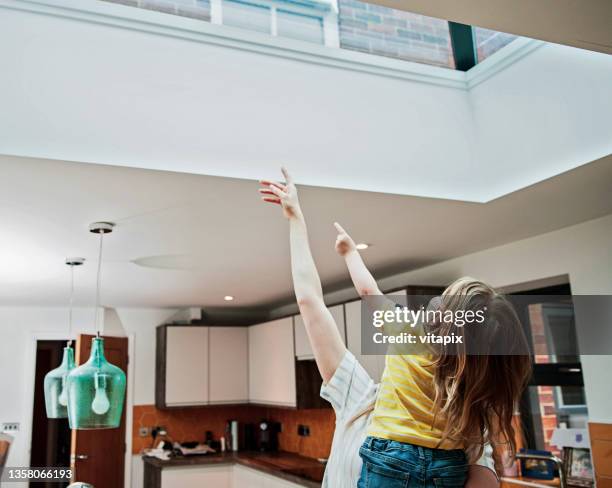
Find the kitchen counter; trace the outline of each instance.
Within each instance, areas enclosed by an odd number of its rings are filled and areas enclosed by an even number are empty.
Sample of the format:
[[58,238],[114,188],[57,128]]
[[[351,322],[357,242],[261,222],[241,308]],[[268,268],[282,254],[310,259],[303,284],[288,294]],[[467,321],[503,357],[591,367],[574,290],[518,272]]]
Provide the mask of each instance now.
[[243,451],[239,452],[213,453],[203,455],[189,456],[178,456],[166,461],[155,458],[143,456],[144,468],[144,488],[161,488],[161,471],[165,468],[172,468],[184,466],[228,465],[237,464],[260,471],[308,488],[320,488],[325,466],[314,459],[287,452],[270,452]]

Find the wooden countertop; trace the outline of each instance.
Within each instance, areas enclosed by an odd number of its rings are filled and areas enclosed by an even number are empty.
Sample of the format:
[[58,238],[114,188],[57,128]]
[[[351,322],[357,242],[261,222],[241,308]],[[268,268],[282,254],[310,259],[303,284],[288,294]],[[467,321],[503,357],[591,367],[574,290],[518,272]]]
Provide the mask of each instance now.
[[558,478],[551,480],[545,480],[530,478],[523,477],[517,476],[519,477],[501,477],[501,488],[515,488],[519,486],[522,486],[534,488],[560,487],[560,482]]
[[[147,478],[147,471],[154,471],[159,472],[164,468],[168,468],[184,466],[198,466],[228,464],[240,464],[309,488],[320,488],[325,466],[317,460],[287,452],[263,452],[242,451],[238,452],[214,453],[192,456],[177,456],[166,461],[151,457],[143,456],[143,461],[145,465],[145,482]],[[155,481],[151,478],[149,482]],[[152,484],[147,486],[156,486]]]

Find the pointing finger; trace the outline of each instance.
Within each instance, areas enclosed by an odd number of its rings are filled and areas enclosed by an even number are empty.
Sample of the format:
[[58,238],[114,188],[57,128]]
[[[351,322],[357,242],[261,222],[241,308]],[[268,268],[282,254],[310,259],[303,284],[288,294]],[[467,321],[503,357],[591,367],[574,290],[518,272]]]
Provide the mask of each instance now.
[[286,167],[282,166],[281,169],[281,171],[284,177],[286,182],[289,184],[293,182],[293,180],[291,176],[287,170]]
[[347,233],[343,228],[338,222],[335,222],[334,225],[336,229],[339,233],[342,233],[347,234]]

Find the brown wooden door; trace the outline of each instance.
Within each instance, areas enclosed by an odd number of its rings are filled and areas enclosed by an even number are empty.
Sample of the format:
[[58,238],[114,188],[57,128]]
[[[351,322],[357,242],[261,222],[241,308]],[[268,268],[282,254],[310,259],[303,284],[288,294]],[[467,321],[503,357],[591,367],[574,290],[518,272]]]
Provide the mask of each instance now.
[[[72,430],[71,453],[71,462],[74,475],[73,481],[86,482],[91,484],[96,488],[124,488],[125,440],[125,411],[125,404],[120,427],[116,429],[90,430]],[[127,375],[128,355],[128,338],[104,337],[105,355],[109,362],[121,368]],[[80,335],[77,342],[76,351],[76,363],[79,365],[88,360],[90,354],[92,335]]]

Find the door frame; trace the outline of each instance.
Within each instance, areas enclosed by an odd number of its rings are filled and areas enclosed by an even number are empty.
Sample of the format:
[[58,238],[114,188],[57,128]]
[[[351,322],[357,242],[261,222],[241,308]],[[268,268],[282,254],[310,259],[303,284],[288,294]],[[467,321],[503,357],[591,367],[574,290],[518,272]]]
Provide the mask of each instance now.
[[[34,400],[36,364],[37,342],[41,340],[56,340],[67,341],[69,338],[67,333],[59,332],[32,332],[30,336],[26,357],[25,380],[25,392],[26,398],[24,403],[27,407],[27,422],[21,422],[24,427],[22,432],[26,441],[27,450],[26,455],[27,459],[21,460],[19,465],[29,466],[32,447],[32,420],[34,412]],[[131,488],[132,479],[132,439],[133,417],[134,387],[135,382],[134,374],[135,362],[134,358],[135,348],[135,334],[131,333],[125,336],[128,340],[128,362],[126,398],[125,407],[126,448],[125,457],[124,488]],[[72,338],[75,342],[79,333],[91,333],[84,331],[77,331]]]

